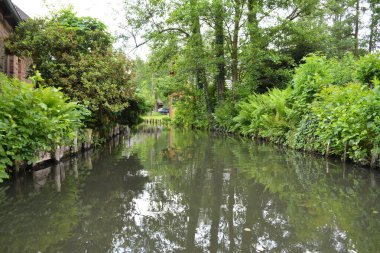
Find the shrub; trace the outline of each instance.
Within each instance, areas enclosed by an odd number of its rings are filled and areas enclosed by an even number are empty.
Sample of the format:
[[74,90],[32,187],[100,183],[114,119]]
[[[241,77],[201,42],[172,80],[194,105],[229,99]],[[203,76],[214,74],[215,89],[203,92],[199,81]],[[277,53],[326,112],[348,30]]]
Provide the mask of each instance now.
[[216,125],[215,127],[223,131],[230,132],[232,132],[235,125],[235,123],[232,119],[238,115],[238,111],[234,103],[234,101],[230,101],[228,100],[226,101],[216,107],[214,115],[214,121]]
[[292,83],[292,89],[281,90],[273,89],[264,94],[250,96],[247,101],[238,103],[239,114],[234,118],[235,124],[234,130],[242,134],[266,137],[277,143],[285,143],[293,148],[322,153],[326,153],[349,158],[356,162],[360,162],[364,164],[374,164],[380,155],[380,60],[379,55],[368,55],[357,61],[349,54],[339,60],[335,58],[329,59],[323,56],[311,55],[305,58],[305,63],[296,69]]
[[298,67],[295,72],[292,82],[293,91],[290,98],[296,113],[296,117],[300,119],[302,115],[308,111],[308,105],[315,99],[315,94],[319,92],[323,86],[329,85],[333,82],[333,78],[329,70],[329,66],[328,61],[325,56],[310,55],[304,59],[305,63]]
[[291,148],[302,150],[314,152],[323,152],[323,146],[319,138],[316,133],[318,126],[318,118],[313,114],[305,114],[295,129],[287,134],[287,143]]
[[358,80],[364,84],[370,85],[375,78],[380,79],[380,53],[376,54],[369,54],[365,56],[361,57],[358,63],[358,68],[356,73],[357,77]]
[[344,58],[339,59],[337,58],[333,58],[329,59],[329,69],[333,79],[331,84],[338,85],[344,85],[350,82],[356,81],[355,80],[355,72],[357,68],[357,63],[355,58],[352,54],[348,54],[343,57]]
[[59,87],[68,97],[74,101],[88,102],[88,107],[94,116],[90,127],[103,128],[105,124],[112,123],[113,118],[123,113],[123,110],[129,110],[130,100],[134,100],[135,94],[135,84],[133,80],[134,73],[133,62],[127,58],[121,50],[115,50],[112,46],[114,39],[107,31],[107,27],[99,20],[89,17],[78,17],[70,7],[56,12],[47,17],[35,19],[30,18],[20,24],[6,41],[7,50],[14,55],[31,58],[36,67],[40,71],[46,86]]
[[0,73],[0,180],[6,176],[5,172],[6,166],[17,166],[23,161],[31,163],[35,160],[37,151],[47,151],[59,145],[65,144],[73,138],[76,130],[81,126],[81,120],[87,115],[88,111],[78,104],[73,102],[67,102],[66,96],[56,88],[49,87],[47,88],[42,87],[35,89],[32,84],[24,83],[14,79],[10,79]]
[[345,86],[333,86],[324,88],[320,93],[312,105],[311,110],[312,114],[317,117],[318,123],[316,134],[324,145],[332,154],[341,155],[347,154],[348,157],[357,162],[368,163],[371,153],[377,149],[379,143],[380,127],[379,123],[380,113],[380,94],[378,85],[373,89],[361,84],[356,83],[352,83]]
[[283,143],[285,140],[285,136],[292,126],[288,120],[292,110],[287,105],[287,101],[291,93],[291,89],[280,90],[275,88],[264,94],[254,95],[250,96],[247,102],[242,102],[238,105],[239,115],[233,119],[236,122],[235,129],[236,130],[245,135],[257,135],[262,137],[266,137],[276,142]]
[[187,128],[192,128],[205,129],[209,127],[209,122],[207,114],[205,102],[203,100],[200,96],[183,96],[176,102],[175,107],[175,114],[173,122],[175,125]]
[[292,82],[293,90],[290,99],[294,112],[293,116],[296,120],[300,121],[303,115],[309,112],[309,106],[315,98],[317,93],[321,91],[322,88],[332,85],[342,85],[349,82],[354,81],[354,76],[356,64],[353,56],[349,54],[340,59],[333,58],[328,60],[325,56],[320,56],[312,54],[304,58],[305,63],[299,66],[295,71]]

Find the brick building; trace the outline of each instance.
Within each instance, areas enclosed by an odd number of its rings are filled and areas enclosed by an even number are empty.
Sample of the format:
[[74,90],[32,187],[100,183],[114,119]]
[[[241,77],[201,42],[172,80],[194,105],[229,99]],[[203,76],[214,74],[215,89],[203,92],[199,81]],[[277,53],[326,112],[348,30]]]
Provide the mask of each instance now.
[[31,60],[22,58],[12,55],[8,55],[4,47],[4,43],[5,39],[9,37],[12,32],[19,23],[29,18],[20,8],[13,4],[11,0],[0,0],[0,72],[5,73],[10,76],[16,77],[22,80],[26,80],[28,69],[31,63]]

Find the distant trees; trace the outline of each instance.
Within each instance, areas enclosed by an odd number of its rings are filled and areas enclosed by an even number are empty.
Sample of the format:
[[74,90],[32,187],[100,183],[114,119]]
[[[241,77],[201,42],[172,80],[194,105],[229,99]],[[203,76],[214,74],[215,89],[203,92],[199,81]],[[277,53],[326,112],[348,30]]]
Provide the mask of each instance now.
[[[149,59],[150,66],[158,72],[167,69],[165,75],[172,73],[171,69],[176,69],[175,76],[168,77],[173,90],[183,89],[183,83],[187,83],[191,90],[187,92],[197,98],[192,101],[199,107],[204,107],[204,111],[210,114],[225,101],[247,97],[254,92],[264,93],[270,88],[287,86],[291,78],[293,69],[308,53],[321,52],[326,55],[341,57],[351,51],[356,57],[368,51],[374,51],[378,48],[379,32],[379,0],[346,0],[342,1],[330,0],[325,1],[303,0],[299,1],[215,0],[211,1],[199,0],[176,1],[162,0],[157,1],[145,0],[143,1],[125,1],[126,25],[129,37],[135,41],[137,46],[148,43],[151,47],[152,55]],[[365,23],[361,22],[363,16],[369,17],[369,22]]]

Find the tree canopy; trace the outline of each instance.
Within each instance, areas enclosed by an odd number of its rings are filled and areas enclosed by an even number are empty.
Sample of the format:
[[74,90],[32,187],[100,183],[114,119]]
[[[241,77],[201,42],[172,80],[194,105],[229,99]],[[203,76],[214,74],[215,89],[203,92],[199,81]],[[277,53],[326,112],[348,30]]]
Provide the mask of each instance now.
[[70,9],[63,9],[45,18],[29,19],[18,26],[7,42],[7,50],[17,55],[32,58],[35,67],[30,71],[34,72],[38,70],[44,80],[44,85],[60,88],[74,101],[79,101],[88,105],[97,121],[104,122],[114,118],[128,108],[131,100],[135,99],[135,86],[133,82],[133,62],[126,57],[122,52],[113,48],[114,38],[108,33],[105,25],[98,20],[90,17],[79,17]]
[[210,115],[227,100],[243,99],[255,92],[263,93],[272,88],[285,88],[291,80],[294,68],[299,65],[304,57],[311,53],[319,52],[329,57],[342,57],[351,52],[357,57],[379,49],[379,0],[347,0],[343,1],[329,0],[325,1],[295,0],[290,1],[270,0],[188,0],[184,1],[168,0],[134,1],[125,1],[127,37],[134,42],[136,47],[147,45],[152,49],[147,63],[158,78],[166,80],[163,88],[171,92],[184,91],[193,98],[190,103]]

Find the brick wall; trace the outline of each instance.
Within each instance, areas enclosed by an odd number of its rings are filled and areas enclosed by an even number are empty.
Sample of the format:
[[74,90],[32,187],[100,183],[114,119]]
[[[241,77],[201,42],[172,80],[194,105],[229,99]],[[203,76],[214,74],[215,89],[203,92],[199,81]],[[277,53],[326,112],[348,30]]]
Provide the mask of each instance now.
[[5,19],[2,13],[0,13],[0,72],[6,73],[7,75],[18,78],[27,82],[28,70],[32,62],[30,59],[26,59],[11,55],[6,54],[4,46],[4,42],[9,36],[13,30],[12,28]]
[[12,30],[12,28],[7,22],[4,18],[4,17],[2,13],[0,13],[0,71],[6,73],[7,73],[7,65],[8,61],[7,56],[5,52],[4,43],[5,39],[8,38]]

